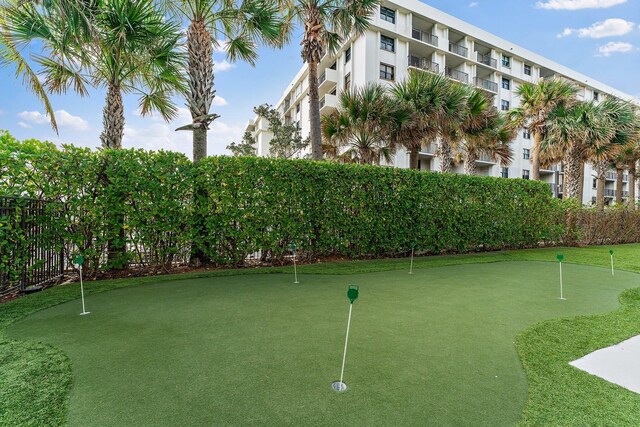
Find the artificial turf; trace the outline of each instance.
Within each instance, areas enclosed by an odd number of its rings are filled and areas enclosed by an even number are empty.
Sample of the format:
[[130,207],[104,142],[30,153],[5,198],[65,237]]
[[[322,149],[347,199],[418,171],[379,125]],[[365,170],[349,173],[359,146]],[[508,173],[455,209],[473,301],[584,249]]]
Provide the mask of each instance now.
[[[322,425],[340,423],[358,425],[514,425],[518,420],[529,425],[580,425],[575,420],[610,421],[616,425],[637,425],[640,415],[640,397],[566,365],[564,359],[602,342],[630,336],[634,330],[633,321],[640,311],[632,302],[610,314],[531,325],[546,319],[610,312],[618,306],[618,294],[626,288],[638,286],[638,275],[619,271],[614,278],[607,269],[565,264],[565,301],[558,300],[557,264],[540,262],[493,262],[512,259],[552,259],[554,251],[540,250],[418,259],[413,276],[406,273],[406,259],[304,266],[301,285],[294,285],[289,274],[258,274],[163,281],[91,295],[87,302],[91,315],[80,318],[78,300],[39,312],[9,327],[9,338],[42,341],[69,355],[74,372],[67,422],[72,425],[134,425],[289,424]],[[335,394],[329,386],[339,375],[347,311],[346,284],[359,283],[362,292],[354,311],[345,379],[349,391]],[[608,259],[604,248],[564,249],[568,260],[606,264]],[[639,245],[616,247],[620,266],[633,265]],[[590,412],[590,386],[602,391],[595,403],[613,396],[617,401],[612,410],[603,405]],[[578,390],[570,400],[579,404],[560,415],[564,386]],[[514,343],[518,334],[518,349],[529,378],[529,390]],[[318,274],[365,271],[349,276]]]

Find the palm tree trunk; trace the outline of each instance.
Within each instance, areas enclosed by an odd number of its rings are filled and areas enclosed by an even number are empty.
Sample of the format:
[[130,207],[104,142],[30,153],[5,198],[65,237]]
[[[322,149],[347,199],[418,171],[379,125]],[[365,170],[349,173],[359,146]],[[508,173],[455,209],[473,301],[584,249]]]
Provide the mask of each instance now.
[[120,149],[122,146],[122,140],[125,121],[121,89],[116,83],[109,83],[106,99],[106,103],[103,109],[103,131],[100,137],[103,148],[108,149]]
[[628,196],[627,205],[632,208],[635,208],[635,202],[636,194],[635,190],[636,172],[636,165],[635,161],[628,164],[629,175],[628,182],[629,195]]
[[320,120],[320,112],[318,87],[317,62],[311,60],[308,64],[309,105],[310,111],[310,138],[313,160],[322,160],[322,144]]
[[616,183],[615,200],[616,204],[622,204],[623,190],[622,191],[623,183],[623,175],[624,169],[619,167],[616,164]]
[[565,156],[564,161],[565,168],[564,169],[564,181],[565,189],[564,198],[576,198],[580,197],[580,191],[581,175],[580,171],[582,167],[582,164],[579,158],[575,155],[574,151],[571,147]]
[[187,32],[188,66],[187,70],[189,87],[187,102],[192,117],[193,139],[193,162],[197,162],[207,156],[207,131],[211,122],[215,117],[209,114],[210,108],[215,97],[213,65],[213,48],[210,34],[203,20],[195,20],[190,23]]
[[451,173],[453,170],[453,151],[449,142],[441,139],[438,150],[438,156],[440,163],[440,168],[441,172],[446,173]]
[[595,165],[597,183],[596,200],[597,211],[603,211],[604,209],[605,182],[605,177],[608,164],[606,160],[604,161],[597,161]]
[[472,150],[467,150],[465,154],[464,166],[465,174],[473,176],[477,175],[477,168],[476,161],[478,156],[476,152]]
[[580,160],[580,166],[579,173],[580,171],[579,180],[579,189],[578,198],[581,205],[583,203],[584,195],[584,180],[585,168],[585,164],[583,160]]
[[539,132],[534,132],[534,143],[532,147],[531,154],[531,169],[530,180],[540,180],[540,148],[542,137]]
[[409,163],[410,169],[418,170],[419,154],[419,148],[414,146],[410,149],[409,154]]

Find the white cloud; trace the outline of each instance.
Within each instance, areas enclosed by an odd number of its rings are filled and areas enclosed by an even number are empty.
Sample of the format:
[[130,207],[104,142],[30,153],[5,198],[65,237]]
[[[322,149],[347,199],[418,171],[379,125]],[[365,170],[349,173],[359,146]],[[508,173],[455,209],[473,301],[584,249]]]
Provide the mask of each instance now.
[[623,42],[610,42],[605,45],[598,47],[598,56],[602,56],[607,57],[614,53],[627,53],[633,51],[634,49],[633,45],[629,43]]
[[228,105],[228,102],[222,97],[218,95],[216,95],[212,103],[213,106],[224,106]]
[[32,126],[22,121],[17,122],[18,125],[23,128],[28,129],[32,128]]
[[221,61],[215,61],[214,59],[214,72],[223,72],[235,67],[235,64],[230,63],[225,59]]
[[596,9],[607,8],[621,4],[626,3],[627,0],[550,0],[546,1],[539,1],[535,4],[537,8],[551,10],[569,10],[592,9]]
[[561,34],[558,34],[558,37],[565,37],[577,33],[580,38],[593,38],[597,39],[600,38],[625,35],[634,30],[636,26],[635,23],[618,18],[613,18],[603,21],[594,23],[594,24],[588,27],[579,29],[565,28]]
[[470,5],[467,5],[471,8],[476,7],[480,4],[478,2],[474,1],[468,4]]
[[[91,129],[87,121],[81,117],[73,115],[64,110],[58,110],[54,112],[58,126],[62,128],[67,128],[78,131],[85,131]],[[23,120],[18,124],[24,127],[21,123],[25,124],[29,123],[38,125],[49,124],[50,122],[49,118],[44,114],[37,111],[24,111],[16,115]]]
[[[178,108],[178,117],[169,123],[164,122],[155,114],[150,121],[146,119],[138,124],[124,126],[123,148],[142,148],[148,150],[158,150],[162,149],[181,152],[190,157],[192,156],[192,131],[174,131],[179,127],[191,123],[191,116],[187,108]],[[208,133],[208,154],[213,155],[226,153],[226,146],[233,141],[240,141],[244,132],[244,127],[225,123],[219,120],[214,121]]]

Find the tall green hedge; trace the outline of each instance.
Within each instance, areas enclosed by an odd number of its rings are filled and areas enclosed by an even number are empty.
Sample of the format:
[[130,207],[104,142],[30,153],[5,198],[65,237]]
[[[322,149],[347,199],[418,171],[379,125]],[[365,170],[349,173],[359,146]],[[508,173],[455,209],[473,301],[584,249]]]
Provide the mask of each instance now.
[[413,243],[418,251],[467,251],[532,246],[559,235],[562,224],[557,221],[560,205],[551,197],[547,184],[523,180],[428,173],[392,168],[245,157],[210,157],[194,165],[182,154],[170,152],[149,152],[141,150],[91,150],[68,145],[58,150],[53,144],[30,141],[19,142],[0,133],[0,195],[26,196],[54,201],[61,214],[55,226],[66,242],[67,256],[79,251],[85,255],[87,274],[108,268],[106,253],[109,240],[128,244],[125,262],[169,269],[176,260],[186,260],[193,247],[200,248],[215,265],[241,265],[249,254],[256,254],[266,261],[278,261],[288,254],[289,244],[296,243],[300,256],[310,259],[319,256],[374,257],[406,253]]
[[260,251],[264,257],[277,259],[287,252],[290,243],[294,243],[308,256],[340,255],[349,257],[380,256],[406,252],[413,243],[417,250],[462,252],[474,250],[532,246],[556,234],[556,227],[551,220],[558,206],[552,198],[546,184],[524,180],[428,173],[393,168],[257,158],[212,157],[200,162],[196,176],[199,184],[206,189],[208,197],[197,201],[197,212],[206,215],[206,232],[195,237],[198,244],[212,260],[220,264],[240,264],[247,255]]

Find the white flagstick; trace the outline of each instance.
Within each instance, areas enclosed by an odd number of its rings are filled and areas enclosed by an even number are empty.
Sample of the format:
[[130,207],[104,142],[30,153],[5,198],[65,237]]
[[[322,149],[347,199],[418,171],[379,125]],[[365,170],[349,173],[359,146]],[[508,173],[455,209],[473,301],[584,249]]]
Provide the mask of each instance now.
[[562,300],[566,300],[563,296],[563,286],[562,269],[562,262],[559,262],[560,272],[560,299]]
[[349,288],[347,292],[347,297],[350,302],[348,321],[343,356],[340,378],[339,382],[332,382],[332,388],[336,391],[340,392],[346,390],[347,388],[346,384],[343,382],[348,342],[353,303],[358,298],[359,292],[359,287],[355,285],[349,285]]
[[412,270],[414,254],[414,249],[412,246],[411,259],[410,266],[410,270],[409,274],[412,274]]
[[611,254],[611,273],[613,277],[614,274],[614,265],[613,254]]
[[80,281],[81,289],[82,309],[82,313],[79,314],[82,315],[86,315],[90,313],[86,311],[85,306],[84,293],[83,288],[82,269],[82,265],[79,265],[79,269]]
[[297,272],[296,261],[296,254],[295,250],[293,254],[294,270],[295,284],[298,284]]
[[350,304],[349,314],[348,321],[346,336],[343,357],[341,372],[339,386],[341,392],[343,389],[343,377],[346,358],[348,341],[351,317],[353,304]]

